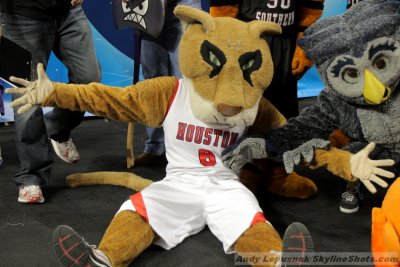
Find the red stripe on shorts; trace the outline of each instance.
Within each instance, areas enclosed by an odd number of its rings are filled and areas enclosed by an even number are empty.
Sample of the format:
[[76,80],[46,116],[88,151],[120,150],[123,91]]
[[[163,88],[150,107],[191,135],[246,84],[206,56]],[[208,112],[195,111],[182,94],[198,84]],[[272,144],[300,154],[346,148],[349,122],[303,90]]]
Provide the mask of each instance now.
[[250,225],[252,226],[253,225],[256,223],[261,222],[265,222],[267,221],[262,212],[257,212],[254,217]]
[[135,208],[137,213],[144,218],[147,223],[148,221],[148,217],[146,208],[144,203],[143,198],[140,192],[130,196],[130,200],[131,200]]

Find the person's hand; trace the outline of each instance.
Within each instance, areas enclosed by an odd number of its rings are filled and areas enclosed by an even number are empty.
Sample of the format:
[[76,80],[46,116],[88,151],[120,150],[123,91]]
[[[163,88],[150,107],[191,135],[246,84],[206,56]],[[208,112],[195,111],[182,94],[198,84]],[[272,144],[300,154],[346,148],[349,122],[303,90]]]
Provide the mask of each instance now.
[[247,163],[255,159],[267,158],[266,144],[265,139],[260,137],[248,137],[241,140],[239,140],[233,145],[229,147],[223,151],[222,158],[223,164],[227,167],[231,169],[236,173],[239,173],[240,169]]
[[301,49],[297,44],[296,47],[292,61],[292,72],[293,76],[295,76],[297,80],[301,79],[301,78],[306,72],[309,69],[313,66],[313,63],[307,58],[303,49]]
[[74,7],[82,4],[83,2],[83,0],[71,0],[71,5]]
[[43,64],[39,63],[37,69],[38,79],[32,82],[24,79],[11,76],[9,80],[24,87],[6,89],[5,93],[20,94],[24,95],[10,103],[10,107],[14,107],[19,105],[23,105],[18,109],[17,113],[21,114],[27,111],[35,105],[42,104],[44,100],[50,93],[53,89],[53,84],[48,78],[43,66]]
[[[296,46],[292,60],[291,65],[292,71],[292,75],[296,77],[297,80],[301,79],[308,69],[309,69],[313,66],[313,62],[308,59],[304,51],[300,46],[296,44]],[[303,32],[299,32],[297,36],[297,40],[303,37]]]
[[371,193],[375,193],[377,191],[375,187],[372,183],[373,182],[385,189],[388,185],[384,180],[378,177],[378,175],[387,178],[393,178],[395,175],[391,172],[385,170],[379,167],[389,166],[393,166],[395,162],[389,159],[381,160],[372,160],[368,157],[371,152],[375,149],[375,143],[371,142],[365,148],[361,150],[357,153],[351,156],[350,161],[351,171],[352,175],[360,180]]

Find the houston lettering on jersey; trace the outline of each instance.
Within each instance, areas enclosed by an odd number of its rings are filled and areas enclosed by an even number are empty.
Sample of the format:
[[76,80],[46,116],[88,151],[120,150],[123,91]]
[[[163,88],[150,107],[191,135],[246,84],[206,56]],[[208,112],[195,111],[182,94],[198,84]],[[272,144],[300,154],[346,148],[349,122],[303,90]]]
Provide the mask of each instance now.
[[190,124],[179,122],[177,132],[176,139],[186,142],[193,142],[199,144],[210,145],[216,147],[221,146],[219,147],[225,148],[235,143],[237,139],[239,134],[237,133],[224,130],[203,127],[201,126],[197,126]]

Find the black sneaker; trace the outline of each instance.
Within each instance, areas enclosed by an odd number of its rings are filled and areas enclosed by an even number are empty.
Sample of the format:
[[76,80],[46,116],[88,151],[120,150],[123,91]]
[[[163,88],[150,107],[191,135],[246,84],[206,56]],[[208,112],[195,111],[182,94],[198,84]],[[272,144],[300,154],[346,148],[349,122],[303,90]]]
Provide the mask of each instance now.
[[284,267],[305,266],[309,266],[312,259],[313,254],[314,250],[313,242],[310,234],[306,226],[298,222],[293,222],[295,223],[290,224],[286,230],[283,239],[283,244],[281,260],[281,264],[280,266]]
[[112,266],[109,260],[105,254],[101,251],[94,248],[94,246],[89,245],[83,238],[70,227],[65,225],[59,225],[53,233],[53,245],[58,259],[64,266],[73,267],[95,267],[93,266],[102,267],[110,267]]
[[344,213],[354,213],[358,211],[360,203],[359,198],[359,194],[357,188],[350,188],[348,185],[347,190],[347,191],[342,194],[340,205],[340,211]]

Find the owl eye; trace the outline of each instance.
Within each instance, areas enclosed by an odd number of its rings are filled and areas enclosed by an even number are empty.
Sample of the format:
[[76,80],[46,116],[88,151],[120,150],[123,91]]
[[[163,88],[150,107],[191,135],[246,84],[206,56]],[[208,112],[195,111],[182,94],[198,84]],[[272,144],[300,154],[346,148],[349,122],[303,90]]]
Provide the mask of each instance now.
[[354,84],[358,82],[360,76],[358,70],[353,68],[345,68],[347,69],[343,70],[342,75],[343,80],[349,83]]
[[214,65],[215,63],[215,66],[220,67],[221,65],[221,63],[214,53],[211,51],[209,51],[209,57],[210,63],[211,61]]
[[254,59],[250,59],[250,60],[243,64],[241,67],[242,70],[246,70],[249,69],[254,65],[255,61]]
[[389,64],[389,58],[383,55],[380,56],[379,56],[375,59],[374,59],[373,63],[373,67],[378,70],[386,70],[386,69]]

